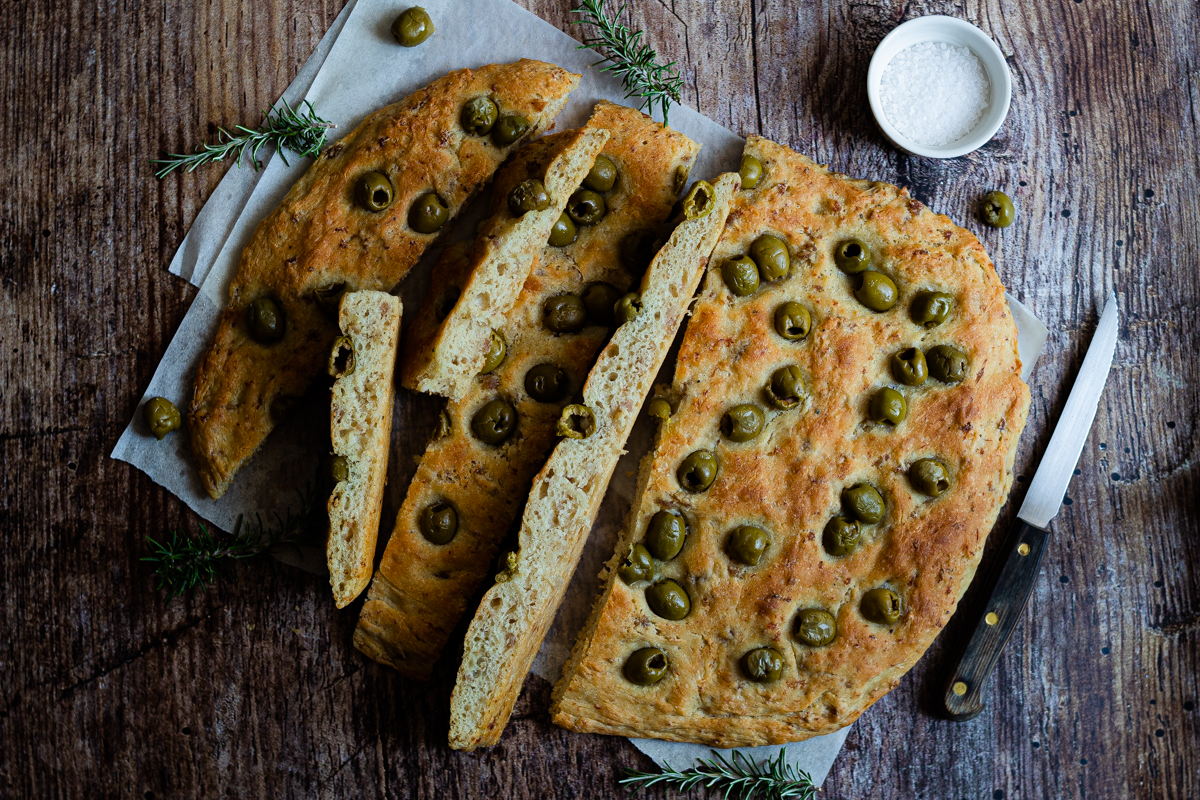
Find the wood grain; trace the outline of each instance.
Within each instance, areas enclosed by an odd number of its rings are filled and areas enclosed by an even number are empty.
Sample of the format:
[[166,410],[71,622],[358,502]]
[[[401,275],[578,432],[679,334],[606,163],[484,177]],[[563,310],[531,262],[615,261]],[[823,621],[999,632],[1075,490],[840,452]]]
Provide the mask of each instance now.
[[[445,747],[453,653],[431,687],[416,686],[362,659],[349,645],[357,605],[335,614],[323,581],[271,561],[253,565],[242,581],[166,605],[142,562],[145,535],[195,527],[196,517],[142,474],[107,457],[195,292],[164,267],[220,175],[219,167],[155,182],[147,158],[192,144],[207,124],[253,123],[289,82],[340,9],[339,0],[281,0],[95,4],[31,0],[0,5],[0,139],[7,144],[0,205],[0,455],[0,797],[617,797],[620,768],[651,764],[623,740],[568,734],[547,723],[548,686],[531,677],[503,746],[473,756]],[[1049,325],[1052,338],[1034,376],[1031,418],[1017,463],[1030,476],[1090,340],[1103,296],[1115,289],[1124,315],[1113,371],[1028,608],[993,677],[982,716],[961,725],[934,717],[944,653],[966,633],[956,619],[913,673],[856,724],[826,785],[825,797],[1199,798],[1200,486],[1200,327],[1200,210],[1188,188],[1200,175],[1195,135],[1200,94],[1200,7],[1180,2],[812,0],[637,0],[632,12],[654,46],[686,67],[686,102],[739,133],[762,133],[853,175],[899,182],[930,205],[979,231],[1007,286]],[[966,158],[945,162],[902,156],[885,144],[870,118],[864,87],[870,52],[892,26],[928,12],[962,16],[994,35],[1015,77],[1012,112],[996,140]],[[984,230],[972,217],[978,196],[999,186],[1018,203],[1018,223],[1003,231]],[[521,0],[527,7],[576,36],[565,0]],[[433,408],[415,403],[411,427],[429,426]]]

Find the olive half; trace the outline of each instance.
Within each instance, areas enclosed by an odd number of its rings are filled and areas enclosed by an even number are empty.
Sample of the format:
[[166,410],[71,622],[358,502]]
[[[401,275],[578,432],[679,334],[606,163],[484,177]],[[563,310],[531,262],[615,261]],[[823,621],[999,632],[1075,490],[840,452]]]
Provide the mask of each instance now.
[[825,610],[809,608],[799,611],[797,615],[794,630],[794,636],[802,643],[812,647],[825,646],[833,642],[836,637],[837,631],[836,620],[832,614]]
[[144,419],[151,433],[160,441],[169,433],[181,427],[182,422],[180,413],[175,405],[164,397],[154,397],[147,401],[143,408]]
[[762,557],[771,544],[771,538],[767,531],[756,526],[744,525],[736,528],[731,532],[726,547],[726,551],[730,558],[734,561],[747,566],[757,566],[760,562]]
[[325,465],[327,476],[333,484],[341,483],[349,479],[350,473],[348,460],[345,456],[333,455],[326,460]]
[[286,319],[279,305],[271,297],[259,297],[248,306],[246,320],[250,335],[255,341],[261,344],[269,344],[277,342],[283,338],[286,328]]
[[388,208],[393,203],[393,187],[387,176],[381,172],[373,171],[363,175],[358,181],[355,194],[356,200],[361,207],[372,212],[379,212]]
[[906,418],[907,410],[906,402],[903,395],[894,389],[885,387],[876,392],[870,402],[870,415],[873,420],[879,423],[894,426],[899,424]]
[[664,509],[654,514],[649,521],[644,539],[644,544],[649,553],[659,560],[668,561],[676,557],[684,545],[689,531],[687,520],[680,512],[672,509]]
[[467,102],[463,107],[460,118],[462,126],[467,133],[479,136],[487,134],[496,122],[499,111],[496,103],[487,97],[477,97]]
[[655,575],[655,565],[652,557],[647,548],[640,544],[634,544],[631,549],[629,554],[622,560],[617,569],[618,575],[626,584],[651,581]]
[[758,237],[751,245],[749,251],[749,256],[757,265],[759,274],[762,280],[773,281],[786,277],[790,268],[790,258],[787,246],[782,239],[770,234],[765,234]]
[[414,47],[424,42],[436,31],[429,14],[422,8],[418,6],[407,9],[398,15],[391,27],[391,31],[398,44],[407,47]]
[[900,618],[902,611],[900,598],[894,591],[881,587],[872,589],[865,593],[860,603],[860,610],[865,618],[878,624],[892,624]]
[[763,168],[760,160],[752,155],[743,155],[740,165],[739,171],[742,189],[752,189],[756,187],[762,175]]
[[862,530],[858,521],[835,516],[828,521],[823,533],[823,544],[826,551],[831,556],[840,557],[848,555],[857,548]]
[[430,234],[437,232],[449,220],[449,211],[444,201],[435,192],[428,192],[418,197],[409,211],[408,220],[410,227],[419,233]]
[[476,438],[488,444],[499,445],[511,436],[516,426],[517,420],[517,413],[514,407],[503,399],[495,399],[481,407],[472,417],[471,428]]
[[770,647],[762,647],[750,651],[744,655],[741,661],[742,670],[747,678],[752,681],[762,683],[776,682],[782,676],[783,666],[783,658],[779,651]]
[[571,404],[564,408],[556,426],[556,434],[566,438],[577,439],[584,439],[589,437],[596,431],[596,422],[594,414],[586,405],[578,404]]
[[917,347],[911,347],[898,351],[890,357],[890,368],[892,374],[898,382],[910,386],[919,386],[927,380],[928,370],[925,356]]
[[442,545],[446,544],[452,540],[457,532],[458,522],[457,512],[452,504],[445,500],[439,500],[426,507],[419,516],[418,526],[423,536],[433,544]]
[[612,189],[617,179],[617,169],[615,164],[610,158],[599,154],[582,183],[585,188],[598,192],[606,192]]
[[673,413],[669,402],[662,398],[652,398],[647,405],[647,414],[662,421],[669,419]]
[[787,301],[779,306],[774,313],[774,326],[777,333],[785,339],[792,341],[800,340],[807,337],[811,329],[811,315],[807,308],[800,303],[793,301]]
[[497,331],[492,331],[490,338],[490,346],[479,374],[482,375],[490,373],[500,366],[504,361],[506,356],[506,343],[502,335]]
[[722,418],[720,424],[720,430],[725,437],[735,442],[745,442],[756,438],[761,432],[765,423],[765,417],[761,409],[752,404],[741,404],[729,409]]
[[677,478],[681,486],[686,490],[692,492],[703,492],[710,488],[717,476],[718,468],[716,457],[710,452],[706,450],[697,450],[686,457],[677,470]]
[[914,322],[926,328],[935,327],[945,321],[952,311],[954,306],[953,297],[947,293],[931,291],[925,291],[919,293],[915,296],[910,308],[911,316]]
[[642,302],[639,294],[631,292],[621,297],[614,306],[613,313],[613,321],[619,326],[631,321],[636,318],[642,309]]
[[664,652],[660,648],[646,647],[638,650],[629,656],[623,667],[623,673],[627,680],[637,685],[646,686],[655,684],[664,678],[669,670],[669,662]]
[[673,190],[675,195],[679,195],[686,186],[690,176],[691,166],[687,164],[680,164],[675,171],[673,185]]
[[690,598],[683,586],[673,579],[665,579],[647,588],[645,592],[646,600],[650,608],[656,615],[669,620],[680,620],[684,618],[690,613],[691,605]]
[[575,333],[582,329],[587,321],[586,308],[582,299],[578,296],[571,294],[562,294],[547,299],[543,305],[545,327],[555,333]]
[[726,284],[735,296],[742,297],[751,295],[759,289],[760,279],[758,268],[754,261],[748,256],[740,256],[741,257],[727,259],[722,266],[722,275]]
[[941,461],[930,458],[916,460],[910,465],[908,473],[910,482],[917,490],[931,497],[938,497],[950,488],[951,482],[948,471]]
[[700,180],[694,184],[682,201],[681,207],[686,219],[693,220],[707,216],[715,206],[715,189],[708,182]]
[[568,383],[566,372],[560,367],[550,363],[543,363],[535,366],[526,373],[524,384],[527,393],[537,402],[552,403],[557,402],[567,395]]
[[867,484],[857,484],[842,491],[841,496],[842,505],[847,514],[863,523],[870,524],[876,524],[882,519],[885,509],[885,503],[879,492],[873,487]]
[[764,388],[764,396],[770,405],[781,410],[785,410],[797,407],[805,397],[807,392],[803,376],[798,365],[788,365],[774,371],[770,380]]
[[946,345],[938,345],[927,351],[926,356],[928,362],[929,374],[936,379],[945,383],[955,384],[959,383],[966,377],[968,368],[968,360],[966,355],[952,346]]

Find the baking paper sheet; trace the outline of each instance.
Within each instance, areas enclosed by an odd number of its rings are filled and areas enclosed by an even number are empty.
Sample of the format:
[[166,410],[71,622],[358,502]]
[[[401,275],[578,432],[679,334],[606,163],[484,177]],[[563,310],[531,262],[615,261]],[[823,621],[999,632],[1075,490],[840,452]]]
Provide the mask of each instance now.
[[[414,48],[397,47],[389,31],[392,21],[412,0],[350,0],[283,97],[295,106],[302,98],[314,104],[318,114],[336,124],[331,141],[349,132],[367,113],[400,99],[450,70],[529,58],[547,60],[584,76],[555,125],[558,131],[583,124],[598,99],[625,102],[620,82],[592,66],[598,58],[566,34],[508,0],[422,0],[435,23],[437,33],[424,45]],[[290,166],[274,153],[262,171],[230,169],[201,211],[169,267],[201,289],[163,357],[142,399],[161,395],[186,409],[195,367],[213,335],[241,252],[257,225],[312,162],[289,156]],[[199,481],[184,432],[156,442],[146,428],[138,409],[111,455],[135,465],[218,528],[230,531],[240,513],[269,513],[296,506],[296,489],[312,471],[329,407],[316,398],[272,435],[258,456],[239,472],[232,487],[220,501],[210,501]],[[561,610],[532,669],[548,681],[555,681],[598,591],[597,573],[610,555],[631,500],[637,463],[652,439],[645,420],[637,426],[616,472],[590,541]],[[670,124],[704,146],[692,177],[713,177],[738,165],[744,140],[689,108],[672,106]],[[823,781],[849,729],[788,747],[788,760],[811,774],[818,786]],[[710,748],[649,740],[630,740],[657,762],[682,769]],[[1045,339],[1045,330],[1028,311],[1010,298],[1021,336],[1021,356],[1030,370]],[[418,307],[439,248],[434,246],[399,289],[409,314]],[[323,549],[310,548],[283,555],[281,559],[316,572],[324,569]],[[447,236],[466,236],[473,227],[465,214]],[[397,416],[404,419],[403,405],[422,400],[399,391]],[[771,758],[779,747],[746,750],[757,758]],[[379,546],[385,545],[391,527],[385,520]],[[658,380],[669,381],[672,369],[669,363]],[[487,36],[480,36],[480,20],[486,20]]]

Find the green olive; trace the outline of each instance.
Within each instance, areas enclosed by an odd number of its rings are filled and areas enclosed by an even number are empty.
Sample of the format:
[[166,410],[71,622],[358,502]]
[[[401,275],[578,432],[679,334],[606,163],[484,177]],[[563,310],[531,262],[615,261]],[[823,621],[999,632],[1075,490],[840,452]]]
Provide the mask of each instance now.
[[743,656],[741,663],[742,669],[745,675],[749,680],[760,683],[768,683],[778,681],[782,675],[783,667],[783,658],[779,651],[770,647],[761,647],[750,651]]
[[547,299],[543,305],[545,326],[554,333],[575,333],[582,329],[587,321],[586,308],[581,297],[571,294],[562,294]]
[[622,671],[627,680],[634,684],[641,686],[649,686],[657,683],[665,677],[669,670],[669,662],[664,652],[660,648],[646,647],[638,650],[631,654],[624,664]]
[[749,255],[756,265],[763,281],[774,281],[786,277],[790,268],[790,258],[787,246],[782,239],[770,234],[764,234],[756,239],[750,246]]
[[330,349],[327,365],[327,373],[335,379],[350,375],[354,372],[356,364],[355,350],[353,340],[346,336],[339,336],[334,341]]
[[807,308],[800,303],[793,301],[787,301],[779,306],[774,313],[774,324],[776,332],[785,339],[794,341],[806,338],[811,330],[811,315]]
[[647,588],[645,592],[646,600],[650,608],[656,615],[669,620],[681,620],[689,614],[691,607],[690,597],[684,588],[677,581],[670,579],[665,579]]
[[571,219],[578,225],[592,225],[597,223],[606,215],[606,205],[603,197],[596,192],[586,189],[580,189],[572,194],[567,205],[567,212]]
[[512,189],[507,198],[509,211],[516,217],[532,211],[541,211],[549,208],[550,198],[542,182],[537,179],[527,179]]
[[771,544],[771,538],[767,531],[756,526],[744,525],[736,528],[732,531],[726,545],[726,552],[732,560],[747,566],[757,566],[760,562],[762,557]]
[[691,166],[686,164],[682,164],[677,167],[674,175],[673,190],[675,195],[678,196],[686,186],[690,176]]
[[754,261],[746,255],[726,260],[722,267],[722,274],[726,284],[735,296],[742,297],[751,295],[759,289],[760,279],[758,268]]
[[418,525],[421,533],[431,543],[441,545],[449,543],[455,536],[458,526],[458,518],[456,510],[450,502],[445,500],[439,500],[426,507],[419,516]]
[[743,155],[740,166],[739,171],[742,189],[752,189],[756,187],[762,175],[763,169],[761,161],[756,157],[749,155]]
[[983,198],[982,213],[984,222],[991,227],[1002,228],[1010,226],[1015,218],[1015,208],[1010,198],[1001,191],[991,191]]
[[615,163],[609,158],[603,155],[598,155],[592,167],[582,183],[585,188],[598,192],[606,192],[612,189],[617,179],[617,169]]
[[692,492],[702,492],[706,490],[712,485],[716,478],[718,470],[718,464],[715,456],[707,450],[697,450],[686,457],[677,470],[677,478],[681,486],[686,490]]
[[715,206],[715,189],[707,181],[697,181],[692,187],[682,201],[681,207],[686,219],[691,220],[699,219],[708,215]]
[[286,327],[286,321],[282,310],[271,297],[260,297],[252,302],[248,307],[246,321],[252,339],[261,344],[268,344],[276,342],[283,338]]
[[870,415],[873,420],[882,424],[898,425],[906,418],[907,406],[903,394],[891,388],[885,387],[876,392],[870,402]]
[[496,122],[498,115],[498,108],[495,102],[487,97],[477,97],[467,102],[463,107],[460,118],[462,126],[469,134],[480,136],[487,134]]
[[765,417],[761,409],[752,404],[740,404],[729,409],[722,418],[720,422],[720,430],[725,437],[735,442],[745,442],[756,438],[761,432],[765,423]]
[[524,384],[527,393],[537,402],[552,403],[560,401],[566,395],[568,388],[567,376],[564,370],[555,364],[543,363],[535,366],[526,373]]
[[613,313],[613,320],[618,327],[635,319],[642,310],[642,302],[640,296],[636,293],[632,292],[626,294],[619,299],[614,306]]
[[926,352],[930,375],[943,383],[958,384],[966,377],[968,368],[968,360],[966,355],[955,348],[948,345],[937,345]]
[[479,374],[482,375],[489,374],[497,368],[504,362],[506,355],[506,343],[502,335],[497,331],[492,331],[490,338],[490,346]]
[[638,582],[647,582],[653,580],[656,571],[653,559],[647,548],[640,544],[636,544],[631,547],[629,554],[622,560],[617,569],[619,577],[627,584],[631,585]]
[[348,480],[350,475],[348,459],[345,456],[335,455],[326,460],[326,466],[327,475],[331,482],[335,484],[343,482]]
[[671,417],[672,410],[669,402],[662,398],[652,398],[647,405],[647,412],[650,416],[658,419],[663,422]]
[[530,122],[523,116],[514,114],[500,117],[491,132],[493,141],[498,146],[505,147],[514,143],[527,133],[530,127]]
[[449,220],[449,211],[444,201],[435,192],[428,192],[418,197],[411,208],[409,213],[408,220],[410,227],[418,233],[429,234],[437,232]]
[[593,411],[585,405],[579,404],[571,404],[564,408],[558,421],[556,428],[557,435],[567,438],[576,439],[585,439],[591,436],[596,430],[596,421]]
[[664,509],[654,514],[649,521],[644,539],[645,548],[656,558],[663,561],[670,561],[681,551],[689,531],[687,520],[680,512],[672,509]]
[[849,274],[858,274],[869,268],[871,257],[870,251],[866,244],[857,239],[850,239],[841,242],[834,248],[834,258],[836,266],[842,271]]
[[941,461],[930,458],[916,460],[910,465],[908,473],[910,482],[917,490],[931,497],[938,497],[951,487],[951,480],[947,469]]
[[857,547],[861,533],[861,528],[858,521],[836,516],[829,520],[823,532],[823,544],[826,551],[830,556],[841,557],[851,554]]
[[619,254],[621,262],[625,269],[637,278],[643,275],[660,247],[661,243],[656,233],[652,230],[643,229],[626,235],[622,239],[619,245]]
[[874,311],[879,312],[887,311],[895,305],[898,295],[898,290],[894,282],[884,274],[871,270],[867,270],[859,275],[857,288],[854,290],[854,294],[861,304]]
[[488,444],[499,445],[511,436],[516,426],[517,420],[517,413],[512,405],[501,399],[495,399],[481,407],[472,417],[471,426],[473,432],[478,439]]
[[622,296],[617,287],[605,282],[595,282],[585,286],[582,297],[589,319],[596,324],[607,326],[611,326],[614,319],[614,307]]
[[422,8],[418,6],[407,9],[398,15],[391,27],[391,31],[398,44],[407,47],[414,47],[424,42],[436,31],[429,14]]
[[393,187],[387,176],[380,172],[373,171],[365,174],[360,178],[356,186],[355,196],[359,205],[368,211],[379,212],[388,208],[393,203]]
[[918,348],[910,347],[899,351],[892,355],[890,359],[890,368],[892,374],[898,382],[910,386],[920,386],[927,380],[928,370],[925,356]]
[[436,297],[434,303],[434,312],[438,321],[444,320],[451,312],[461,296],[461,290],[457,287],[449,287]]
[[169,433],[180,428],[182,423],[180,412],[172,402],[162,397],[154,397],[147,401],[143,407],[143,413],[144,419],[151,433],[160,441]]
[[325,316],[335,321],[338,319],[341,300],[347,290],[346,282],[337,282],[315,290],[314,299],[318,307]]
[[770,380],[764,388],[764,395],[767,401],[771,406],[781,410],[787,410],[798,406],[805,397],[807,393],[802,372],[797,365],[788,365],[774,371]]
[[826,646],[833,642],[837,634],[836,620],[832,614],[825,610],[809,608],[799,611],[797,615],[794,630],[794,637],[804,644],[813,647]]
[[879,624],[889,625],[896,622],[900,617],[902,612],[900,598],[895,592],[889,589],[880,587],[870,590],[864,594],[860,604],[860,610],[864,617],[870,621]]
[[556,247],[564,247],[570,245],[576,240],[578,233],[577,227],[566,212],[563,212],[552,227],[548,240],[548,245]]
[[885,503],[880,493],[873,487],[867,484],[857,484],[842,491],[841,496],[842,505],[847,514],[863,523],[870,524],[876,524],[881,520],[885,511]]
[[941,292],[925,291],[917,294],[911,304],[910,311],[913,321],[926,328],[933,328],[945,321],[953,310],[954,302],[952,295]]
[[449,436],[452,431],[452,423],[448,411],[443,408],[439,413],[438,422],[432,435],[433,440],[437,440]]

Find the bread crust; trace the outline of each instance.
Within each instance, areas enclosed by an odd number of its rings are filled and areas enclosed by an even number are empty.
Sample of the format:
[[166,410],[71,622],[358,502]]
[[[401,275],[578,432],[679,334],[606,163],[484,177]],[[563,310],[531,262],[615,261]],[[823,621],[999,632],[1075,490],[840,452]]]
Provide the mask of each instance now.
[[[450,433],[429,443],[401,509],[354,636],[355,646],[369,657],[415,679],[426,679],[448,638],[487,575],[500,543],[515,521],[532,479],[553,446],[559,412],[581,388],[586,372],[610,334],[607,328],[590,324],[576,334],[552,335],[542,322],[542,304],[552,295],[580,292],[588,281],[606,281],[625,293],[634,279],[620,263],[619,246],[622,236],[666,219],[677,196],[673,175],[678,166],[690,168],[700,147],[635,110],[609,103],[599,103],[589,123],[611,133],[603,153],[616,162],[621,178],[608,194],[609,214],[597,225],[580,228],[577,240],[565,248],[544,247],[501,331],[508,348],[505,362],[492,373],[474,378],[465,397],[447,403]],[[516,433],[501,448],[482,444],[469,431],[473,412],[499,395],[515,406],[519,419]],[[459,511],[459,531],[449,545],[433,545],[418,531],[417,517],[430,502],[448,498]],[[541,363],[557,363],[569,374],[569,394],[557,403],[533,401],[523,386],[527,370]],[[433,299],[450,287],[460,286],[470,270],[469,244],[448,248],[432,277],[427,297]],[[553,144],[539,139],[497,174],[493,193],[500,199],[526,175],[522,164]]]
[[[755,190],[742,192],[710,263],[706,286],[685,334],[672,387],[679,407],[660,429],[654,452],[643,462],[635,504],[607,573],[604,590],[553,693],[552,719],[571,730],[702,743],[721,748],[797,741],[834,731],[848,724],[899,682],[944,626],[974,575],[985,541],[1011,486],[1013,461],[1030,396],[1020,377],[1016,330],[992,263],[976,238],[890,184],[848,180],[775,143],[751,136],[746,149],[763,163],[764,176]],[[692,530],[680,555],[659,565],[660,575],[680,581],[691,597],[691,615],[676,623],[656,616],[646,604],[643,585],[628,586],[614,575],[621,558],[644,535],[650,516],[666,506],[683,511]],[[908,401],[908,418],[893,431],[867,421],[868,398],[881,386],[894,386],[886,361],[898,348],[947,343],[968,353],[969,377],[954,387],[930,379],[922,388],[900,387]],[[807,378],[810,396],[801,409],[769,414],[763,434],[738,445],[720,436],[718,421],[736,403],[762,402],[761,388],[774,368],[798,363]],[[840,490],[861,481],[875,485],[888,505],[882,522],[865,528],[859,549],[843,559],[832,558],[822,549],[822,527],[839,509]],[[792,254],[791,274],[746,298],[733,298],[719,271],[725,258],[741,255],[763,231],[785,238]],[[876,314],[855,301],[850,280],[833,265],[832,247],[849,236],[867,242],[879,267],[899,285],[900,300],[890,312]],[[760,525],[772,534],[772,545],[758,567],[738,566],[723,552],[729,531],[742,524]],[[634,686],[622,676],[622,665],[634,649],[660,646],[670,658],[670,674],[655,686]],[[700,495],[683,491],[674,473],[684,458],[697,448],[711,449],[720,463],[716,482]],[[953,487],[938,499],[925,498],[909,485],[906,470],[914,459],[936,456],[949,466]],[[814,649],[792,636],[797,610],[823,608],[835,615],[839,634],[832,644]],[[937,328],[923,329],[907,313],[916,290],[947,290],[957,301],[953,315]],[[892,627],[867,622],[858,608],[863,592],[884,585],[900,594],[905,612]],[[773,310],[784,300],[802,301],[813,314],[812,332],[801,342],[789,342],[773,332]],[[740,675],[739,659],[761,645],[775,647],[783,654],[783,678],[773,683],[754,684]]]
[[[455,215],[517,145],[497,149],[489,138],[466,135],[458,121],[463,103],[476,96],[491,95],[503,113],[521,113],[532,122],[527,139],[547,129],[580,77],[548,63],[524,60],[450,73],[395,104],[371,114],[347,136],[327,148],[272,212],[259,223],[229,287],[229,301],[210,347],[198,365],[188,417],[192,448],[204,487],[215,500],[223,495],[237,470],[254,454],[290,401],[302,395],[323,366],[324,353],[338,331],[335,322],[319,310],[313,292],[343,283],[348,290],[390,290],[404,277],[436,234],[419,234],[407,225],[408,210],[419,195],[435,189]],[[250,339],[244,320],[247,305],[263,295],[272,297],[287,317],[283,340],[264,347]],[[354,185],[363,172],[384,171],[392,182],[395,200],[385,212],[369,213],[354,203]]]

